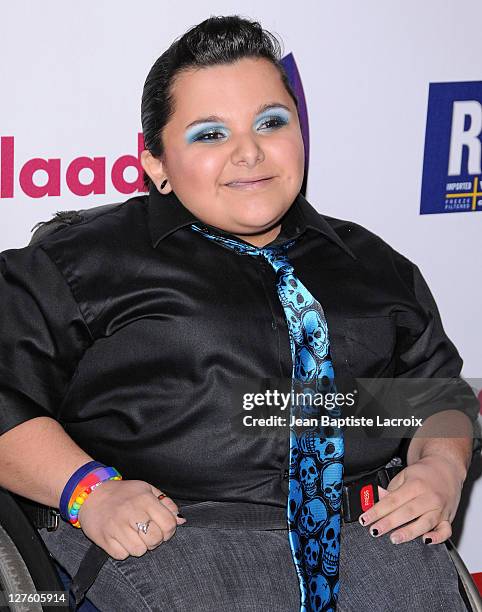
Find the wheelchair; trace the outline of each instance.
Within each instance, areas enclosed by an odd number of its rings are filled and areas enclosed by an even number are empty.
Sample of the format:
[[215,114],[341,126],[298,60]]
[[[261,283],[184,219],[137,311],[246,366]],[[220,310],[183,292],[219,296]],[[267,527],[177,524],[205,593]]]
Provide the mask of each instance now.
[[[67,592],[71,578],[55,560],[45,545],[39,533],[22,507],[18,496],[0,487],[0,611],[5,612],[67,612],[72,609],[72,601],[68,596],[58,598],[55,606],[41,601],[41,593],[46,592]],[[99,612],[97,608],[87,599],[77,608],[77,612]],[[8,595],[14,593],[23,595],[17,599]],[[22,601],[24,594],[28,594],[27,601]]]
[[[22,508],[16,495],[0,487],[0,597],[8,593],[28,593],[34,595],[43,591],[66,591],[70,578],[57,563],[46,547],[42,539]],[[482,600],[469,572],[451,540],[447,540],[446,544],[458,575],[460,592],[468,612],[482,612]],[[0,601],[0,610],[7,612],[58,612],[71,610],[68,600],[64,605],[50,606],[35,602],[24,604],[10,601],[4,596]],[[77,612],[101,612],[86,597],[81,605],[77,608]]]

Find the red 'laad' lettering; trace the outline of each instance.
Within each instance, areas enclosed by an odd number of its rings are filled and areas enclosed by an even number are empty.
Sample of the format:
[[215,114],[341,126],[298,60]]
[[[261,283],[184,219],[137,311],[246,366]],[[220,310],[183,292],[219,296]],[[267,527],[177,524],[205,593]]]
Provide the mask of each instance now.
[[[62,171],[65,161],[60,158],[52,158],[48,159],[37,157],[25,161],[18,171],[18,186],[16,185],[15,158],[15,136],[2,136],[0,140],[0,199],[14,198],[17,186],[26,195],[31,198],[56,197],[61,196],[62,180]],[[78,196],[86,196],[106,193],[106,166],[107,162],[105,157],[97,157],[79,156],[70,161],[65,171],[65,183],[69,191]],[[142,133],[138,133],[137,144],[137,156],[129,154],[123,155],[113,161],[111,169],[110,178],[113,188],[123,194],[131,194],[137,192],[145,192],[143,181],[143,172],[140,162],[140,155],[144,148],[144,141]],[[135,168],[135,179],[131,181],[125,179],[125,170],[131,167]],[[82,182],[80,176],[84,169],[90,170],[91,178],[89,182]],[[38,185],[35,180],[37,171],[43,171],[42,174],[47,176],[47,180]]]
[[[22,189],[25,194],[33,198],[38,198],[46,196],[60,196],[60,172],[61,160],[56,158],[47,160],[40,158],[35,158],[26,162],[20,170],[19,182]],[[48,179],[46,184],[42,186],[38,186],[34,183],[33,178],[34,173],[39,170],[43,170],[46,172]]]
[[9,198],[13,197],[14,189],[13,190],[14,170],[14,137],[2,137],[0,140],[0,153],[1,157],[0,170],[0,198]]
[[[97,157],[93,158],[85,157],[77,157],[69,165],[66,174],[66,182],[70,191],[77,195],[82,196],[93,194],[105,194],[105,167],[106,161],[104,157]],[[80,183],[79,175],[82,169],[90,169],[93,174],[93,180],[88,184]]]

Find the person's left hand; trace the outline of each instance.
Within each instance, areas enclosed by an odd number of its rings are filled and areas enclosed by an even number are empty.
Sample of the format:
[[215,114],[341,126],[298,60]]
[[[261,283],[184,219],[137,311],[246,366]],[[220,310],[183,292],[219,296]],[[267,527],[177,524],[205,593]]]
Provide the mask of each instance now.
[[390,482],[387,489],[378,486],[380,500],[359,518],[361,525],[368,526],[372,535],[378,537],[402,525],[403,527],[392,532],[390,536],[392,543],[396,544],[412,540],[419,536],[423,536],[424,541],[430,539],[427,543],[437,544],[446,541],[452,534],[451,524],[455,516],[460,499],[463,482],[455,464],[441,455],[429,455],[408,466],[396,475]]

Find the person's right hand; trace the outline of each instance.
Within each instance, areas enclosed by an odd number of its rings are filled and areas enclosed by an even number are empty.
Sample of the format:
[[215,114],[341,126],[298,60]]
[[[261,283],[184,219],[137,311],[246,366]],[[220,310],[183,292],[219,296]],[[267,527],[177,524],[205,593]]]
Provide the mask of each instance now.
[[[138,480],[113,480],[104,482],[88,495],[81,507],[78,516],[82,529],[87,537],[103,549],[114,559],[122,560],[131,555],[139,557],[168,540],[174,535],[177,525],[185,524],[186,520],[176,516],[179,509],[171,498],[165,497],[160,500],[156,497],[163,492],[146,482]],[[150,518],[150,523],[146,534],[138,530],[136,523],[147,522]]]

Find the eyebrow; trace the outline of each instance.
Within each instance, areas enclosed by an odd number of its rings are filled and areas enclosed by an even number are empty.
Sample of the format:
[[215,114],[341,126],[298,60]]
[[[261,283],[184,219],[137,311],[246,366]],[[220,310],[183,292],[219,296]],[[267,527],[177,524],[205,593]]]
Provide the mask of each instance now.
[[[184,129],[188,129],[198,124],[205,123],[213,122],[224,123],[225,121],[224,119],[218,116],[214,115],[210,115],[210,116],[199,118],[187,125]],[[279,107],[283,108],[288,111],[291,112],[288,106],[279,102],[270,102],[262,105],[256,110],[255,115],[259,115],[265,111],[275,107]]]

